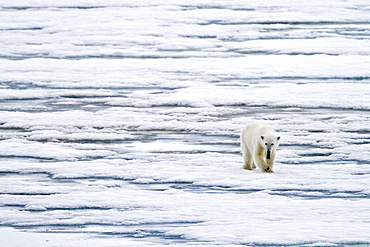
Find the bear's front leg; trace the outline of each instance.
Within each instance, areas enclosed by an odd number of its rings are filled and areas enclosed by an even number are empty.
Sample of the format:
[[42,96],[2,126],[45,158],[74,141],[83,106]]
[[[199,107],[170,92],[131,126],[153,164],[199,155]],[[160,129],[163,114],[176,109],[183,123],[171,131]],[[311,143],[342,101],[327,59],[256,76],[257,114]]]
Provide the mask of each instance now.
[[273,168],[268,162],[267,163],[262,153],[260,152],[256,152],[254,155],[254,162],[257,166],[262,172],[270,173],[274,173]]
[[274,151],[271,155],[270,159],[266,159],[266,161],[267,167],[265,172],[269,172],[271,173],[275,172],[273,170],[275,158],[275,153]]
[[274,167],[270,166],[266,163],[263,163],[265,164],[261,167],[261,171],[267,173],[274,173],[273,168]]
[[262,172],[270,173],[274,173],[274,170],[273,172],[272,167],[268,166],[266,167],[268,168],[264,168],[266,169]]

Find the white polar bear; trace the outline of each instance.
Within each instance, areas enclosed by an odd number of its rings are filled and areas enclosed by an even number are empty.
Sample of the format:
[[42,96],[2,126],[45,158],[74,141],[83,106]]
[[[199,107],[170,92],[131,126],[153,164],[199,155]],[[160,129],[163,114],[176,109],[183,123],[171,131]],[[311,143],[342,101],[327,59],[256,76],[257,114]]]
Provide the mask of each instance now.
[[243,168],[248,170],[252,170],[256,168],[256,166],[263,172],[268,172],[273,173],[273,168],[276,155],[276,148],[278,147],[280,138],[274,131],[270,126],[262,125],[258,123],[254,123],[248,125],[244,127],[241,133],[241,146],[243,154],[244,162]]

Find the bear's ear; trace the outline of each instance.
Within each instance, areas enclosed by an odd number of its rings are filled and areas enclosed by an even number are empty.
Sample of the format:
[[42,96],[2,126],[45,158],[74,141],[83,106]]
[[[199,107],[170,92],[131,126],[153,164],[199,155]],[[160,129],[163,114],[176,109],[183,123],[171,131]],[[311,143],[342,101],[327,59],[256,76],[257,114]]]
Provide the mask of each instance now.
[[264,136],[261,136],[261,139],[264,140]]
[[276,140],[280,140],[280,136],[276,138],[278,139]]

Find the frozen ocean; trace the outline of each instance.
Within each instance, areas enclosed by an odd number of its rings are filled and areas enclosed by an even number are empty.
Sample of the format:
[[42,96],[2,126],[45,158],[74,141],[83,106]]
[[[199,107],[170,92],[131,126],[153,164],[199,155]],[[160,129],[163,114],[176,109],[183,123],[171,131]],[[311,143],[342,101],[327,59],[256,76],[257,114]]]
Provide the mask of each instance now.
[[[0,0],[0,246],[54,246],[299,246],[370,246],[370,4],[368,0],[329,0],[325,1],[273,0],[142,0],[138,1],[98,0]],[[244,170],[239,137],[242,128],[253,121],[272,126],[281,136],[274,174]]]

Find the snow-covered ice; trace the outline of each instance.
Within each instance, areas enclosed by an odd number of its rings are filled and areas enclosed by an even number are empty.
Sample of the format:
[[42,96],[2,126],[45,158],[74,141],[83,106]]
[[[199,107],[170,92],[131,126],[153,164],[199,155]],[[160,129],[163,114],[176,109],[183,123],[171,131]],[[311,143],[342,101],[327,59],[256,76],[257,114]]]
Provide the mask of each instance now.
[[[370,245],[370,135],[370,5],[366,0],[346,1],[337,0],[321,1],[224,1],[197,0],[185,1],[88,1],[2,0],[0,6],[0,246],[149,246],[365,246]],[[245,124],[257,121],[270,125],[282,135],[274,174],[243,170],[238,135]]]

